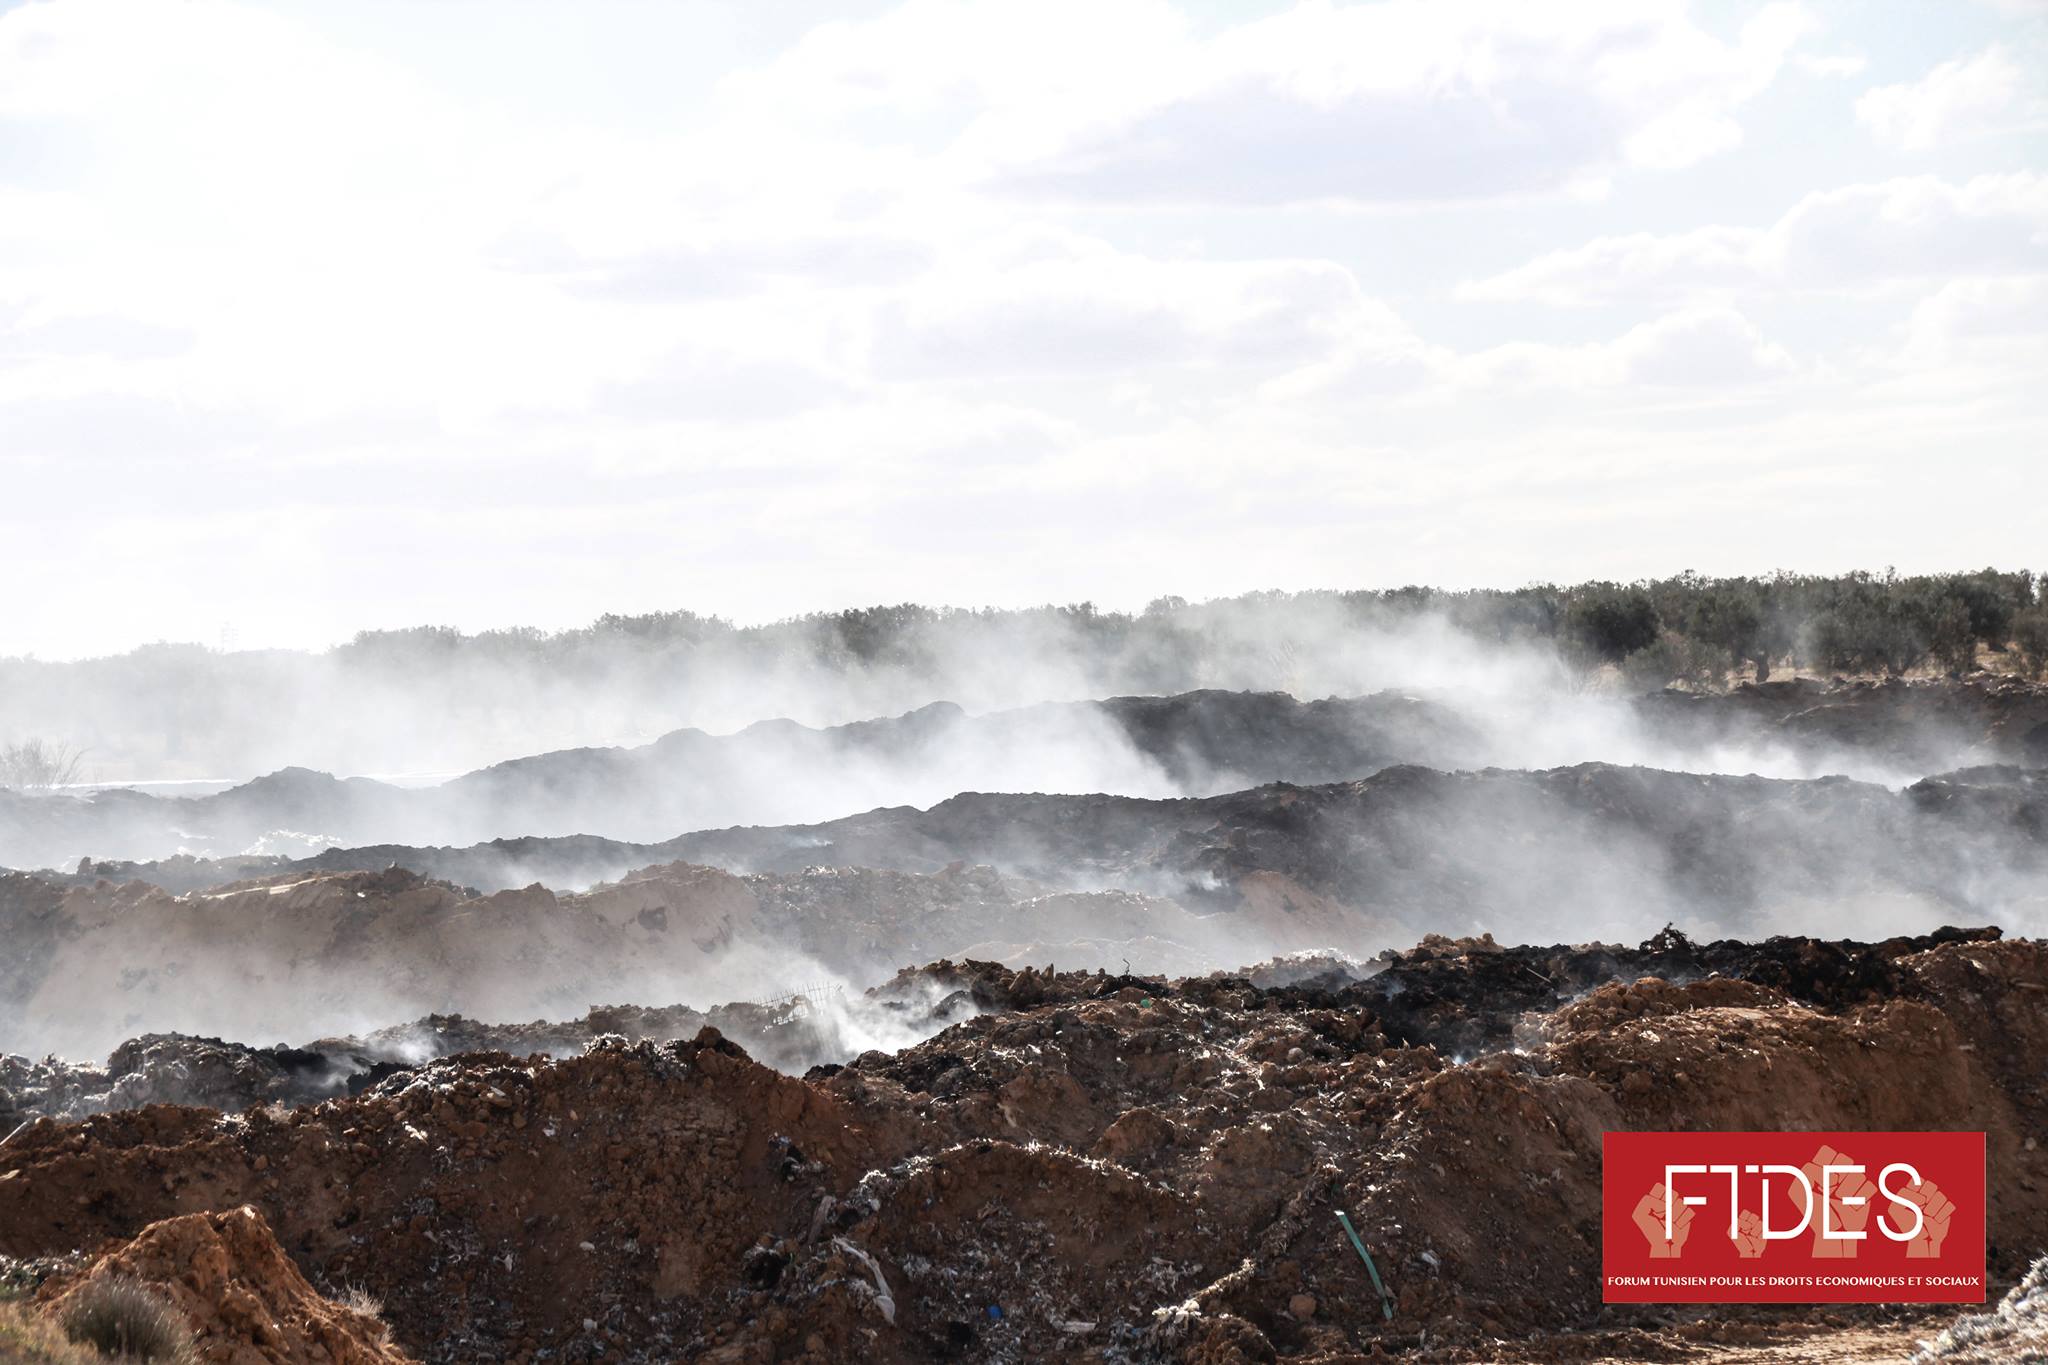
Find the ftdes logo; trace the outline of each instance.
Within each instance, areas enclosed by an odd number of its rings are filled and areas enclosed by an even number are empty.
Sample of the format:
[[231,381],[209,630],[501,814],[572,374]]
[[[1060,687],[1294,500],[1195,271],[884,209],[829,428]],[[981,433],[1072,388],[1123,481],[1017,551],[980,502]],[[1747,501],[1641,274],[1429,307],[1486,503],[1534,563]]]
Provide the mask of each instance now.
[[1608,1132],[1603,1137],[1603,1299],[1608,1302],[1982,1302],[1985,1298],[1986,1179],[1984,1134],[1970,1132]]

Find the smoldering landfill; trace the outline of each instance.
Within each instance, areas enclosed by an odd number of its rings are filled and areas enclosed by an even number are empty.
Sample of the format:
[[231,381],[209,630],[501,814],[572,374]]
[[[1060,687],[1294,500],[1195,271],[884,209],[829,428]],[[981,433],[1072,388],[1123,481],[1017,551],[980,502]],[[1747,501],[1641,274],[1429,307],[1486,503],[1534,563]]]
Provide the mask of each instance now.
[[[573,818],[586,791],[673,792],[760,755],[760,737],[542,755],[489,770],[456,798],[284,773],[207,797],[0,797],[0,836],[22,869],[0,879],[0,1216],[0,1279],[46,1315],[112,1281],[138,1281],[173,1305],[213,1361],[1230,1361],[1887,1358],[2004,1359],[2041,1332],[2037,1257],[2048,1248],[2048,1008],[2048,689],[1982,680],[1744,685],[1723,693],[1585,699],[1534,764],[1491,710],[1402,690],[1305,703],[1278,693],[1204,692],[1014,713],[913,715],[853,732],[777,729],[781,759],[856,754],[884,787],[931,759],[946,796],[792,823],[593,833]],[[1603,1306],[1598,1215],[1602,1132],[1683,1128],[1982,1129],[1989,1145],[1991,1281],[2011,1302],[1968,1321],[1933,1309]],[[1045,729],[1108,737],[1146,778],[1127,790],[991,791],[958,775],[1024,753]],[[267,831],[327,825],[376,840],[248,851]],[[467,829],[479,810],[516,821],[475,842],[399,842],[409,828]],[[1572,734],[1629,735],[1635,754],[1559,752]],[[669,814],[718,808],[702,793],[660,796]]]
[[[385,1038],[350,1040],[346,1098],[306,1083],[306,1057],[182,1039],[145,1039],[104,1072],[9,1077],[28,1112],[131,1105],[77,1121],[37,1114],[0,1146],[0,1248],[57,1303],[98,1277],[134,1273],[185,1290],[195,1263],[218,1282],[186,1297],[209,1341],[285,1359],[1009,1359],[1341,1360],[1374,1350],[1461,1359],[1666,1355],[1681,1346],[1819,1340],[1883,1311],[1703,1310],[1691,1320],[1599,1305],[1599,1135],[1615,1127],[1980,1127],[1990,1135],[1993,1275],[2015,1279],[2048,1232],[2039,1059],[2048,1043],[2048,949],[1980,928],[1864,945],[1795,938],[1696,945],[1673,932],[1633,948],[1504,948],[1488,940],[1432,940],[1359,969],[1333,961],[1179,979],[943,962],[904,973],[876,992],[947,1026],[921,1043],[790,1074],[756,1062],[745,1041],[774,1056],[804,1019],[727,1011],[720,1026],[658,1011],[609,1011],[569,1025],[485,1026],[431,1019],[407,1033],[462,1050],[411,1063]],[[396,1336],[349,1317],[316,1288],[369,1290]],[[1333,1216],[1344,1210],[1385,1278],[1385,1305]]]

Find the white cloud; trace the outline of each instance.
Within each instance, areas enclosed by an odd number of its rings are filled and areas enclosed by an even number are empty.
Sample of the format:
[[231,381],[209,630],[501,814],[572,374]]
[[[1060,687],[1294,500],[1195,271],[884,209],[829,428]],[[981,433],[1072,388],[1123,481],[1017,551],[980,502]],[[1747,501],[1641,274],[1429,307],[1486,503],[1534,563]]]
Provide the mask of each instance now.
[[1264,373],[1313,363],[1346,346],[1400,347],[1411,335],[1393,312],[1363,296],[1350,272],[1328,261],[1283,259],[1233,262],[1157,259],[1125,252],[1069,232],[1016,232],[948,257],[928,275],[879,305],[872,357],[878,374],[888,378],[1125,373],[1179,367],[1242,369]]
[[2038,362],[2044,353],[2043,319],[2048,317],[2048,274],[1954,280],[1925,297],[1915,307],[1905,327],[1905,340],[1898,353],[1899,363],[1919,370],[1969,359],[1978,370],[2012,374],[2015,368],[2002,362],[2020,354],[2036,363],[2031,375],[2038,379]]
[[1626,168],[1674,170],[1726,150],[1742,140],[1734,110],[1770,80],[1805,21],[1790,7],[1762,10],[1733,45],[1710,37],[1677,6],[1664,4],[1444,5],[1396,1],[1344,8],[1314,2],[1224,33],[1188,55],[1172,82],[1146,82],[1120,99],[1043,111],[1058,138],[988,138],[1013,155],[998,158],[1000,181],[1014,188],[1090,199],[1258,204],[1329,200],[1392,203],[1539,194],[1569,189]]
[[2048,175],[2021,172],[1975,177],[1959,185],[1928,175],[1810,193],[1768,229],[1708,226],[1673,234],[1637,234],[1599,238],[1579,247],[1555,251],[1501,274],[1460,284],[1457,296],[1468,301],[1544,303],[1561,307],[1627,301],[1672,301],[1746,291],[1863,288],[1890,282],[1943,276],[2009,273],[2048,264]]
[[542,152],[382,58],[341,48],[280,16],[213,0],[170,6],[115,0],[26,5],[0,16],[0,113],[33,138],[84,151],[67,160],[67,230],[44,230],[29,249],[0,256],[0,297],[40,319],[121,315],[191,335],[180,355],[114,364],[54,357],[14,369],[0,383],[0,395],[57,395],[113,390],[202,405],[253,406],[301,421],[364,408],[445,410],[453,414],[575,402],[634,348],[578,327],[553,292],[495,273],[474,251],[491,223],[531,186]]
[[1898,152],[1924,152],[1951,141],[1999,129],[2021,97],[2026,85],[2025,72],[2003,47],[1995,44],[1973,58],[1951,60],[1938,65],[1917,81],[1876,87],[1864,93],[1855,104],[1857,117],[1879,143]]
[[1795,5],[1768,5],[1755,12],[1734,42],[1711,35],[1675,0],[1581,0],[1535,7],[1509,0],[1453,5],[1414,0],[1343,6],[1317,0],[1201,38],[1165,4],[915,0],[872,22],[827,25],[770,67],[729,83],[728,95],[762,118],[822,123],[889,114],[899,139],[942,147],[955,174],[1015,193],[1099,201],[1267,204],[1325,200],[1392,203],[1556,192],[1628,169],[1679,169],[1740,143],[1736,110],[1770,82],[1812,21]]
[[1757,327],[1733,309],[1688,310],[1635,328],[1605,348],[1620,373],[1617,382],[1655,387],[1694,386],[1733,387],[1786,376],[1795,368],[1791,357],[1783,347],[1767,341]]
[[[432,616],[469,625],[679,604],[751,617],[839,602],[1191,595],[1291,583],[1628,573],[1714,566],[1705,542],[1644,537],[1641,560],[1528,530],[1527,506],[1602,525],[1616,471],[1687,471],[1700,497],[1826,480],[1846,433],[1906,460],[1965,409],[1989,460],[2037,453],[2048,417],[2024,379],[2039,370],[2048,173],[1930,148],[1926,176],[1802,193],[1828,167],[1869,156],[1845,59],[1807,51],[1814,21],[1783,4],[1305,2],[1250,22],[1168,0],[916,0],[801,34],[783,11],[759,21],[731,3],[735,53],[688,89],[659,61],[615,101],[604,52],[658,48],[637,5],[579,10],[578,61],[545,34],[425,44],[405,8],[50,0],[0,10],[0,530],[60,567],[0,651],[122,645],[145,633],[296,641]],[[1890,35],[1860,12],[1830,12],[1824,53],[1889,50]],[[1780,561],[1736,537],[1732,568]],[[1528,260],[1474,281],[1474,261]]]
[[1819,54],[1795,53],[1792,60],[1798,68],[1812,75],[1825,78],[1844,78],[1860,74],[1868,64],[1862,55],[1851,53],[1827,55]]
[[1451,383],[1460,388],[1543,390],[1695,389],[1723,394],[1753,384],[1789,377],[1797,368],[1785,348],[1767,340],[1749,320],[1733,309],[1708,307],[1683,310],[1633,327],[1615,340],[1574,345],[1507,344],[1461,358],[1450,368]]

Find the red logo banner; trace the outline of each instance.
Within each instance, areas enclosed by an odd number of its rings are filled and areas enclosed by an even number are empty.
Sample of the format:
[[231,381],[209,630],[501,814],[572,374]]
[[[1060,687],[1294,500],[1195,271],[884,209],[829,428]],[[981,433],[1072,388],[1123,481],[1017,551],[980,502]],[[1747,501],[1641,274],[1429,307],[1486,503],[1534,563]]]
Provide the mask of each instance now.
[[1985,1300],[1986,1186],[1984,1134],[1973,1132],[1608,1132],[1603,1137],[1603,1299],[1607,1302],[1981,1302]]

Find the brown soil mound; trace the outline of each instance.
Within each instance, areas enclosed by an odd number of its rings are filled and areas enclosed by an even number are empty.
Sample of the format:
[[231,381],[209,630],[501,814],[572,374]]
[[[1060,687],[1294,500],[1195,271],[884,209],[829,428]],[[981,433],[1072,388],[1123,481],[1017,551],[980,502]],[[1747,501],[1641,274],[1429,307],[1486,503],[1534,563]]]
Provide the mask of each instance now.
[[[93,1247],[169,1217],[254,1204],[297,1266],[324,1284],[359,1284],[383,1299],[401,1344],[431,1360],[1034,1360],[1335,1361],[1382,1349],[1456,1360],[1661,1355],[1812,1330],[1803,1310],[1636,1310],[1599,1304],[1598,1195],[1602,1130],[1671,1127],[1969,1128],[1989,1133],[1993,1273],[2015,1279],[2048,1239],[2048,1096],[2039,1083],[2048,946],[1953,935],[1884,945],[1691,945],[1672,936],[1638,950],[1526,950],[1439,941],[1389,967],[1409,988],[1256,986],[1239,977],[1169,981],[942,965],[930,975],[995,1007],[915,1047],[793,1077],[767,1070],[714,1032],[667,1046],[605,1039],[568,1061],[484,1053],[440,1060],[349,1100],[223,1119],[207,1111],[152,1107],[64,1125],[42,1119],[0,1145],[0,1253],[40,1256]],[[1334,1218],[1343,1209],[1369,1245],[1395,1300],[1391,1322]],[[1538,1000],[1487,1001],[1486,983],[1541,961]],[[1578,998],[1571,977],[1602,953],[1623,983]],[[1415,1033],[1501,1041],[1462,1061]],[[1687,959],[1718,961],[1722,977],[1641,970]]]
[[149,1225],[132,1239],[105,1252],[85,1272],[46,1283],[42,1293],[49,1314],[61,1315],[68,1301],[97,1282],[117,1277],[136,1280],[158,1291],[186,1316],[194,1332],[199,1359],[215,1365],[396,1365],[412,1358],[387,1342],[388,1328],[377,1318],[321,1296],[277,1244],[266,1221],[254,1208],[243,1207],[219,1213],[183,1215]]

